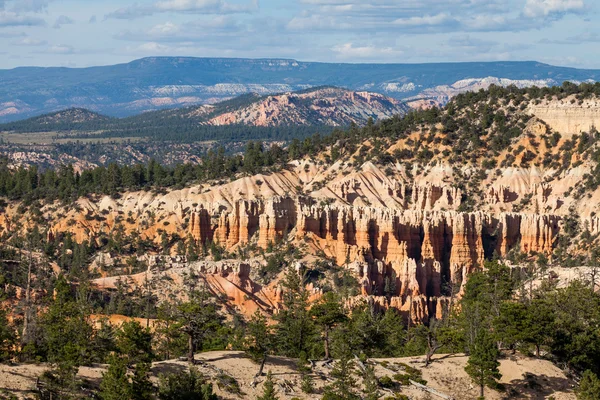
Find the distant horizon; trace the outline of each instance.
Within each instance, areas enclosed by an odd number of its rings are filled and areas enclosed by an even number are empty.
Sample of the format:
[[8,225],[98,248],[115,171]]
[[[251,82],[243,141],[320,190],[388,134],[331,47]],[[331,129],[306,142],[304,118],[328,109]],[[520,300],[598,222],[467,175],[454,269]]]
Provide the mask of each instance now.
[[99,1],[63,0],[0,0],[0,69],[12,69],[20,66],[59,67],[85,67],[126,63],[132,60],[150,56],[169,56],[267,58],[275,54],[280,58],[329,63],[396,63],[411,64],[461,62],[535,60],[549,65],[588,69],[600,69],[600,55],[596,50],[600,37],[600,2],[589,0],[420,0],[405,1],[391,0],[195,0],[107,0]]
[[580,70],[600,70],[600,66],[596,68],[588,68],[566,65],[561,65],[544,62],[536,60],[497,60],[493,61],[487,60],[455,61],[410,62],[381,62],[325,61],[278,57],[232,57],[210,56],[189,56],[175,55],[171,56],[159,55],[151,55],[147,56],[134,58],[128,61],[84,66],[41,65],[23,65],[7,68],[0,68],[0,71],[8,71],[23,68],[60,69],[86,69],[100,67],[106,67],[131,64],[131,63],[147,59],[175,59],[180,58],[184,59],[215,60],[237,60],[260,61],[292,61],[301,63],[320,64],[362,65],[422,65],[479,64],[500,64],[505,63],[520,64],[532,63],[541,64],[559,68],[570,68]]

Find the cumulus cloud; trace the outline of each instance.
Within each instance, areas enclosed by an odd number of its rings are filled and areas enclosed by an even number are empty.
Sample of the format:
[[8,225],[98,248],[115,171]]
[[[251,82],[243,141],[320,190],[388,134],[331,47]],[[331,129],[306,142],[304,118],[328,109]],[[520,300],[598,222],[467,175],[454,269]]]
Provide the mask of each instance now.
[[584,0],[527,0],[524,10],[524,14],[529,17],[535,18],[538,17],[546,17],[555,14],[560,14],[572,12],[579,12],[583,10],[585,6]]
[[164,13],[168,12],[175,13],[191,13],[214,14],[223,14],[250,13],[258,10],[258,0],[254,0],[250,3],[240,4],[229,3],[221,0],[162,0],[149,5],[144,5],[137,3],[131,6],[122,8],[110,13],[105,16],[106,19],[114,18],[115,19],[133,19],[152,15],[158,13]]
[[62,45],[55,45],[51,46],[47,49],[44,52],[52,54],[73,54],[76,52],[75,48],[69,45],[64,45],[60,44]]
[[364,60],[383,59],[392,59],[399,60],[400,57],[406,55],[403,50],[390,47],[378,47],[370,45],[355,45],[352,43],[343,43],[345,44],[335,45],[331,49],[340,59],[360,59]]
[[154,42],[158,43],[171,42],[192,42],[217,43],[228,38],[235,38],[239,40],[240,36],[247,36],[250,32],[248,28],[236,21],[236,19],[226,16],[215,16],[214,18],[189,22],[184,24],[178,24],[170,21],[160,24],[155,25],[146,30],[127,30],[115,35],[116,39],[132,41]]
[[18,46],[34,46],[32,47],[46,45],[48,41],[35,39],[28,37],[26,37],[19,40],[13,41],[12,44]]
[[64,25],[73,24],[75,21],[71,18],[67,16],[64,15],[60,15],[56,20],[53,26],[54,29],[59,29]]
[[13,10],[17,12],[41,12],[46,10],[48,6],[48,0],[16,0],[13,6]]
[[0,27],[23,26],[42,26],[46,24],[45,20],[41,18],[36,17],[27,15],[23,15],[10,11],[0,11]]
[[439,13],[441,14],[433,15],[418,16],[407,18],[400,18],[393,21],[393,24],[399,26],[413,27],[418,26],[420,27],[425,26],[432,26],[448,24],[454,24],[457,22],[456,19],[445,13]]
[[[312,30],[346,30],[355,28],[356,26],[347,21],[336,18],[332,16],[320,15],[316,15],[294,17],[288,22],[286,27],[291,30],[301,31]],[[365,25],[363,28],[367,28]]]

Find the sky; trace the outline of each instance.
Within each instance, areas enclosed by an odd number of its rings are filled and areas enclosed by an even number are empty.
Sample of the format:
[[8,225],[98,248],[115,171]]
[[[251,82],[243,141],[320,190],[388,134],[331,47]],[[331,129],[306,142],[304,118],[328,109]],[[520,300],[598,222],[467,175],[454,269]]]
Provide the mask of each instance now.
[[600,0],[376,0],[368,2],[361,0],[0,0],[0,69],[22,66],[57,66],[82,67],[122,63],[147,56],[166,56],[288,58],[304,61],[405,63],[467,61],[534,60],[551,64],[584,68],[600,68]]

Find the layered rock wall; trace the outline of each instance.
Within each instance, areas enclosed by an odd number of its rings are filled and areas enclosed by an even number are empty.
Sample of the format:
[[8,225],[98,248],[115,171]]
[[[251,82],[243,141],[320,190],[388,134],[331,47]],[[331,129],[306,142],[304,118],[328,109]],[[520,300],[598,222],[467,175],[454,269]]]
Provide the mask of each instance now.
[[447,301],[447,296],[460,292],[468,274],[481,267],[485,259],[490,258],[495,254],[502,256],[515,247],[524,252],[551,252],[558,235],[560,217],[551,215],[504,213],[493,215],[481,212],[463,213],[452,211],[430,211],[318,204],[308,199],[277,197],[266,200],[240,201],[230,211],[224,210],[211,216],[203,209],[192,213],[190,232],[195,239],[201,241],[213,240],[231,247],[243,245],[255,239],[262,248],[286,235],[293,235],[296,243],[309,242],[342,265],[352,265],[361,279],[363,295],[376,297],[386,295],[395,306],[407,312],[413,307],[412,303],[420,304],[414,315],[428,315],[437,313],[436,304],[440,301]]

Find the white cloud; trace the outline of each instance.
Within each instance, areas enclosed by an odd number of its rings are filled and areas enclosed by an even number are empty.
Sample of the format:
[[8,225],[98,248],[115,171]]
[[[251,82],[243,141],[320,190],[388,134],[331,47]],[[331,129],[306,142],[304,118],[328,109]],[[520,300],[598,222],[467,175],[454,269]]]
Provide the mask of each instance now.
[[171,22],[165,22],[167,23],[157,25],[151,28],[148,32],[151,35],[170,35],[175,34],[181,32],[181,30],[180,26],[175,24]]
[[393,24],[400,26],[412,27],[431,26],[435,26],[442,25],[450,23],[454,23],[457,21],[452,17],[445,13],[439,13],[441,14],[433,15],[418,16],[407,18],[400,18],[393,21]]
[[53,54],[73,54],[76,52],[74,48],[72,46],[68,45],[54,45],[50,47],[45,51],[45,52]]
[[339,58],[344,59],[397,59],[406,54],[403,50],[390,47],[362,46],[356,46],[352,43],[346,43],[334,46],[331,49]]
[[60,15],[55,22],[53,26],[54,29],[59,29],[64,25],[73,24],[75,21],[71,18],[67,16],[64,15]]
[[147,53],[156,54],[168,52],[170,49],[170,47],[165,45],[160,44],[155,42],[149,42],[139,45],[136,49],[137,51]]
[[106,19],[114,18],[117,19],[133,19],[152,15],[156,13],[191,13],[214,14],[225,14],[248,13],[254,12],[259,9],[258,0],[253,0],[249,3],[243,4],[234,4],[218,0],[162,0],[149,5],[143,5],[136,3],[131,6],[122,8],[110,13],[105,16]]
[[316,14],[305,17],[293,17],[287,24],[287,29],[296,31],[317,30],[346,30],[351,29],[356,26],[347,21],[344,21],[331,16],[317,15]]
[[45,11],[48,7],[49,0],[14,0],[13,10],[19,12],[40,12]]
[[12,42],[13,45],[22,46],[39,46],[46,45],[47,41],[35,39],[27,37]]
[[10,11],[0,11],[0,27],[17,26],[41,26],[46,24],[45,20],[34,16],[23,15]]
[[242,36],[248,36],[252,32],[245,26],[238,23],[236,19],[229,16],[216,16],[209,19],[203,19],[182,24],[178,24],[170,21],[156,25],[146,30],[124,31],[114,36],[117,39],[121,40],[162,43],[167,42],[177,42],[181,43],[186,42],[220,43],[224,40],[235,38],[239,42]]
[[524,10],[524,14],[529,17],[535,18],[538,17],[546,17],[553,14],[557,14],[573,12],[579,12],[583,10],[585,6],[584,0],[527,0]]
[[25,32],[5,31],[0,31],[0,38],[12,38],[23,37],[27,36]]

